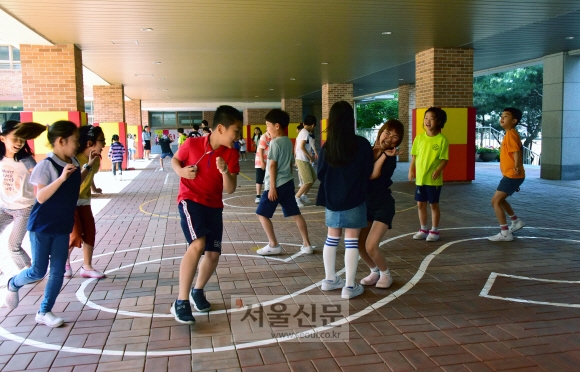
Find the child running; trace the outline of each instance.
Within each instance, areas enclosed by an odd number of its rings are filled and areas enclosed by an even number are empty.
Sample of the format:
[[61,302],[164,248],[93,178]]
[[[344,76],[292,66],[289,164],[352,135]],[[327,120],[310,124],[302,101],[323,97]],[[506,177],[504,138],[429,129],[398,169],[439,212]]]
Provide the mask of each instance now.
[[[515,128],[520,122],[522,117],[522,113],[519,109],[510,107],[503,110],[500,121],[500,125],[506,131],[500,147],[500,168],[503,176],[491,201],[491,203],[500,226],[500,232],[496,235],[489,237],[489,241],[513,241],[514,238],[512,233],[524,227],[526,223],[519,219],[511,206],[507,201],[507,197],[518,191],[525,178],[525,173],[523,165],[522,143],[518,133]],[[510,217],[511,223],[511,227],[507,228],[506,213]]]
[[273,109],[265,116],[267,131],[272,138],[269,149],[264,182],[264,190],[257,208],[256,212],[270,243],[256,251],[261,255],[274,255],[284,253],[277,240],[271,219],[278,205],[282,206],[284,217],[293,217],[303,239],[303,244],[300,250],[305,253],[310,254],[314,252],[309,240],[307,226],[294,197],[294,182],[292,172],[293,148],[292,143],[285,133],[290,121],[288,113],[279,109]]
[[[119,172],[119,178],[122,182],[122,164],[125,152],[124,146],[119,142],[119,137],[116,133],[112,137],[112,143],[109,150],[108,154],[108,158],[112,161],[112,172],[115,180],[117,180],[116,170],[120,171]],[[81,144],[84,137],[81,136]],[[104,138],[103,136],[102,143],[105,142]],[[102,134],[102,130],[98,127],[93,128],[99,128]],[[81,130],[81,135],[83,132]]]
[[[187,250],[181,262],[179,276],[179,292],[177,300],[171,305],[170,311],[178,323],[193,324],[195,320],[192,314],[190,301],[193,302],[197,311],[206,312],[210,310],[211,304],[207,301],[203,289],[217,266],[221,252],[221,245],[223,229],[223,209],[222,194],[224,190],[231,195],[237,188],[237,175],[240,171],[238,153],[233,147],[233,142],[241,135],[243,116],[239,111],[230,106],[219,106],[214,115],[213,130],[209,136],[191,138],[182,145],[171,161],[172,168],[180,177],[180,182],[177,200],[183,231],[188,244]],[[196,284],[192,290],[191,287],[199,261],[203,254],[204,258],[200,263]]]
[[262,187],[264,182],[265,172],[268,156],[269,147],[271,139],[270,134],[267,132],[261,136],[258,141],[255,159],[256,185],[256,192],[255,203],[258,204],[260,203]]
[[316,173],[312,165],[316,159],[317,155],[312,153],[312,147],[311,143],[313,140],[310,136],[315,127],[316,119],[313,115],[308,115],[305,119],[303,126],[296,139],[295,148],[296,163],[300,179],[302,184],[295,196],[298,206],[301,207],[311,204],[311,202],[307,195],[308,192],[316,179]]
[[13,262],[19,270],[30,267],[31,263],[30,257],[22,248],[22,242],[26,232],[26,228],[31,210],[35,200],[33,187],[29,182],[31,172],[36,164],[32,151],[26,141],[37,137],[46,130],[46,126],[36,123],[22,123],[10,120],[3,123],[0,129],[0,174],[2,178],[2,186],[0,190],[0,235],[10,223],[14,221],[8,242],[8,249]]
[[[412,158],[408,174],[409,182],[416,178],[416,185],[415,200],[417,201],[420,229],[413,237],[413,239],[434,242],[440,239],[439,232],[440,214],[439,201],[443,179],[443,170],[448,163],[449,155],[449,144],[447,139],[441,132],[447,120],[446,112],[440,108],[430,107],[424,115],[424,125],[426,132],[415,137],[411,152]],[[427,222],[427,201],[430,205],[432,220],[432,228],[428,231]]]
[[[9,309],[15,309],[19,303],[19,297],[18,290],[23,286],[41,279],[45,276],[50,262],[50,272],[44,293],[44,298],[35,317],[36,322],[51,327],[58,327],[65,323],[63,319],[54,315],[51,311],[62,286],[69,245],[69,236],[72,231],[74,223],[74,215],[82,179],[82,173],[87,174],[87,169],[80,170],[79,163],[75,156],[79,143],[79,133],[75,124],[69,121],[57,121],[48,128],[48,141],[53,148],[53,152],[48,154],[46,158],[35,167],[29,180],[36,187],[36,201],[30,214],[27,228],[30,234],[32,257],[32,266],[9,279],[7,285],[6,304]],[[93,159],[91,154],[88,161],[92,163]]]
[[[325,207],[326,223],[328,233],[323,252],[323,258],[326,277],[322,283],[321,290],[328,291],[342,288],[342,298],[349,299],[362,294],[364,290],[362,286],[354,282],[359,258],[358,242],[360,230],[367,226],[367,211],[365,200],[368,188],[368,180],[373,170],[373,150],[368,140],[355,134],[355,123],[353,107],[347,101],[340,101],[333,104],[329,113],[327,136],[327,140],[320,151],[317,175],[320,183],[316,204]],[[335,266],[337,247],[344,228],[345,232],[345,258],[346,282],[336,275]]]
[[391,118],[379,130],[373,151],[374,164],[368,187],[368,193],[366,197],[367,217],[367,226],[361,230],[359,241],[359,254],[371,270],[371,273],[359,282],[363,285],[374,285],[378,288],[389,288],[393,282],[385,257],[379,252],[379,244],[386,231],[392,228],[392,220],[395,214],[395,201],[391,195],[390,187],[393,183],[391,179],[397,164],[397,148],[404,138],[404,125],[399,121]]
[[[105,145],[105,136],[101,127],[97,126],[88,125],[80,127],[79,132],[79,146],[76,156],[84,175],[74,215],[74,224],[69,243],[69,255],[67,259],[64,276],[69,279],[73,274],[70,262],[70,254],[75,247],[82,248],[83,254],[83,264],[80,271],[80,276],[84,278],[94,278],[98,279],[107,277],[104,273],[94,269],[92,265],[93,251],[95,243],[96,233],[96,227],[94,218],[91,207],[91,192],[98,193],[102,193],[101,189],[96,187],[94,180],[94,176],[98,172],[100,165],[100,155]],[[118,142],[118,136],[114,134],[113,141],[116,137]]]

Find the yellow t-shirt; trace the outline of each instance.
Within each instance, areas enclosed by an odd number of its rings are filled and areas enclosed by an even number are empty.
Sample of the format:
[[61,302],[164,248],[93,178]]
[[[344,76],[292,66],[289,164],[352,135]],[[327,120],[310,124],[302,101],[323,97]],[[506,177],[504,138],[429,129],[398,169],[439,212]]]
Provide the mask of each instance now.
[[179,146],[180,146],[189,138],[184,134],[180,134],[178,141]]
[[[91,195],[91,186],[94,176],[98,172],[100,165],[100,159],[97,157],[94,162],[91,169],[82,183],[80,188],[79,199],[76,206],[86,205],[90,205]],[[83,153],[79,153],[77,156],[82,172],[82,166],[88,163],[88,159]]]
[[449,144],[447,138],[440,133],[430,138],[425,132],[416,137],[412,146],[411,155],[415,155],[416,179],[416,185],[421,186],[439,186],[443,185],[443,171],[440,175],[436,180],[432,180],[432,174],[440,164],[442,160],[449,160]]
[[502,141],[500,149],[500,168],[503,176],[510,178],[525,178],[525,172],[523,168],[523,164],[519,167],[521,168],[519,174],[516,174],[514,169],[515,167],[514,152],[520,152],[520,160],[522,156],[522,145],[520,137],[517,131],[513,128],[506,132]]

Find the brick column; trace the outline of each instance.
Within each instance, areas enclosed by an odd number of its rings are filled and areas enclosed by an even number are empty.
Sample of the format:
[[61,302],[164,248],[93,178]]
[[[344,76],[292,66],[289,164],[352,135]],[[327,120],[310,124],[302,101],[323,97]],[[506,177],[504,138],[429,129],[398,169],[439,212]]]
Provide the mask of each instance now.
[[202,114],[202,120],[207,120],[210,128],[213,126],[214,111],[203,111]]
[[260,128],[263,134],[266,132],[265,115],[272,109],[244,109],[243,114],[244,138],[248,144],[247,149],[248,152],[255,152],[256,149],[252,142],[254,131],[256,127]]
[[415,85],[409,84],[399,86],[398,91],[398,105],[399,119],[405,128],[405,136],[399,148],[400,152],[399,161],[406,162],[410,160],[410,151],[412,140],[412,114],[411,110],[415,108]]
[[321,147],[326,140],[326,130],[328,123],[329,112],[333,104],[339,101],[348,101],[354,109],[353,88],[353,84],[349,83],[342,84],[324,84],[322,87],[322,117],[320,121],[320,130],[319,134],[321,139]]
[[135,159],[141,159],[143,156],[143,147],[141,139],[141,134],[143,130],[142,122],[141,107],[141,100],[133,100],[129,101],[125,101],[125,115],[127,127],[127,133],[133,135],[135,140],[136,150]]
[[[116,133],[119,137],[119,141],[127,148],[127,126],[125,122],[124,88],[122,84],[105,86],[93,86],[94,112],[94,125],[99,125],[103,130],[107,144],[103,150],[105,154],[109,151],[110,145],[112,141],[112,136]],[[101,169],[111,169],[111,163],[108,157],[103,156],[101,162]],[[125,156],[122,166],[124,170],[127,168],[127,157]]]
[[290,122],[289,126],[288,135],[294,145],[297,135],[296,127],[301,123],[303,119],[302,117],[303,107],[302,99],[281,99],[281,109],[285,111],[289,114],[290,118]]
[[448,119],[442,132],[449,140],[449,163],[444,172],[444,181],[472,181],[475,177],[475,111],[473,107],[473,49],[452,49],[433,48],[421,52],[416,55],[416,108],[413,112],[413,124],[412,137],[424,132],[423,125],[424,112],[431,106],[440,107],[446,111]]

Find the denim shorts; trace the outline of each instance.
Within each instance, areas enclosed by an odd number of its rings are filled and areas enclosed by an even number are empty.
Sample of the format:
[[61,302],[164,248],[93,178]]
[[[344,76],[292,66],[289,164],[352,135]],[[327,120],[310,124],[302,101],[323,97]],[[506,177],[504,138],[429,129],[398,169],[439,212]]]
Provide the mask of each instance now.
[[332,228],[363,228],[367,226],[367,211],[366,204],[364,201],[362,204],[356,207],[349,210],[341,211],[332,211],[328,209],[325,210],[326,226]]
[[519,187],[524,183],[525,178],[509,178],[504,176],[501,180],[497,188],[497,191],[503,192],[507,194],[510,196],[515,192],[519,191]]

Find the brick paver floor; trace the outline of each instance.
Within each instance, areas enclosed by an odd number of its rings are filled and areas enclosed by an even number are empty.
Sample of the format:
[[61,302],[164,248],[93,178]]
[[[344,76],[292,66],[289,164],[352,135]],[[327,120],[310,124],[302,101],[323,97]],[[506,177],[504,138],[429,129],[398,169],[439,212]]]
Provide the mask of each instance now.
[[[364,294],[350,301],[349,342],[325,342],[269,341],[235,348],[232,335],[231,297],[246,295],[283,297],[302,291],[304,295],[329,295],[316,285],[324,278],[322,250],[326,235],[323,209],[312,205],[302,208],[313,244],[317,247],[313,255],[299,254],[301,238],[293,221],[276,214],[273,225],[286,253],[269,260],[255,254],[255,250],[268,242],[255,213],[255,191],[253,161],[241,162],[242,170],[235,195],[225,195],[223,253],[219,266],[205,289],[213,308],[211,313],[197,314],[195,326],[177,324],[169,314],[170,303],[176,298],[180,258],[186,249],[176,205],[178,178],[172,171],[156,172],[156,161],[140,172],[125,172],[126,181],[113,181],[110,175],[99,175],[104,194],[95,197],[95,203],[104,205],[96,215],[97,231],[94,266],[108,271],[108,278],[98,281],[79,278],[81,250],[73,252],[75,277],[66,281],[53,311],[67,322],[57,330],[35,324],[34,315],[42,298],[45,280],[21,289],[21,305],[13,311],[0,307],[0,371],[322,371],[482,371],[505,370],[530,371],[580,371],[580,279],[578,275],[580,181],[551,181],[539,179],[539,169],[528,167],[522,190],[509,200],[527,225],[512,243],[493,243],[484,238],[499,230],[489,201],[500,178],[498,163],[477,163],[477,181],[444,185],[441,200],[441,240],[431,243],[410,238],[419,228],[413,193],[414,185],[406,180],[408,163],[399,163],[392,188],[397,208],[393,229],[389,230],[381,247],[395,281],[390,289],[366,288]],[[337,270],[343,268],[343,241],[337,255]],[[367,275],[368,270],[361,260],[356,280]],[[117,193],[109,192],[124,183],[125,187]],[[317,183],[309,195],[314,200]]]

